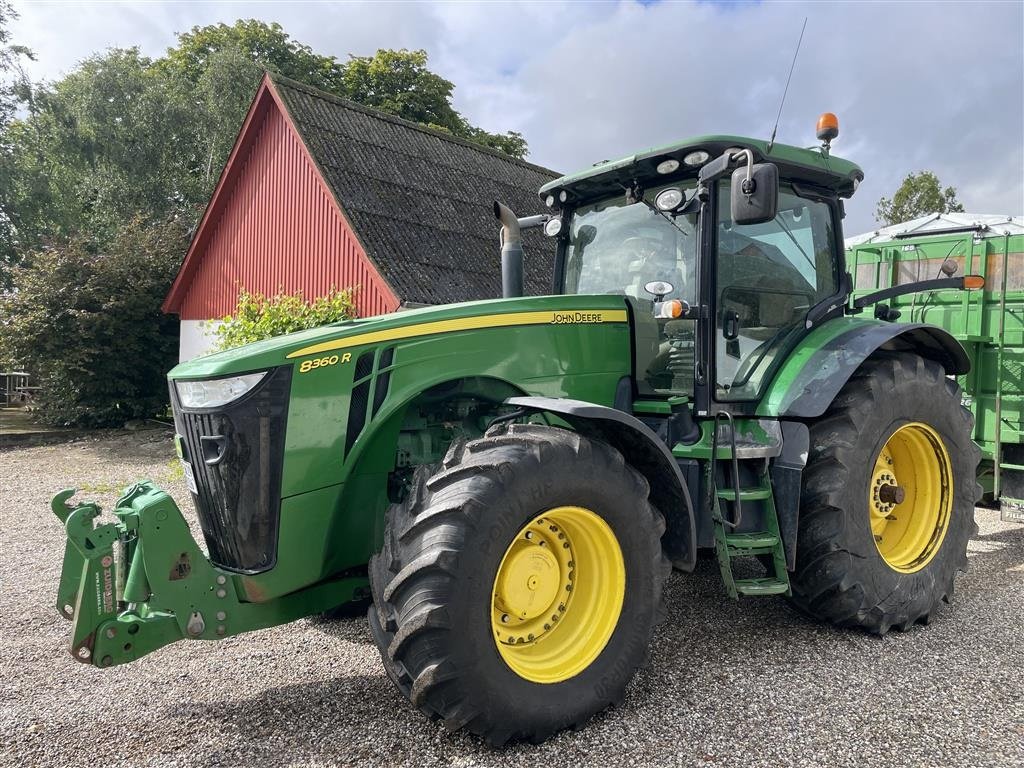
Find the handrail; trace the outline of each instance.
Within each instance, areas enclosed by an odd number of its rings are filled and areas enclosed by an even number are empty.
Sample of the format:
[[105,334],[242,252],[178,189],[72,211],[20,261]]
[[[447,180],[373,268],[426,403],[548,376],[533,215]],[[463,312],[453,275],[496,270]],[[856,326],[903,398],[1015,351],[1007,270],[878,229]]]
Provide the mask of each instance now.
[[723,410],[715,413],[713,426],[711,459],[711,492],[713,496],[713,504],[720,508],[717,493],[717,481],[714,468],[717,460],[719,426],[723,417],[729,428],[731,471],[731,477],[735,498],[734,521],[727,520],[719,513],[723,523],[734,529],[740,526],[742,519],[742,502],[740,496],[739,473],[739,467],[736,448],[736,439],[735,426],[732,414]]

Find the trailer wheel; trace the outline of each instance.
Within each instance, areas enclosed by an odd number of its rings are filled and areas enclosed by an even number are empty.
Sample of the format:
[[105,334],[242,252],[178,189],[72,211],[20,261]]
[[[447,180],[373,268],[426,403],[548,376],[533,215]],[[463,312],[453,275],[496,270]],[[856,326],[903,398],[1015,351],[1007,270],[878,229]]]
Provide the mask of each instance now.
[[961,404],[961,390],[936,363],[911,354],[872,357],[846,384],[823,417],[810,428],[810,455],[804,472],[792,600],[802,611],[841,626],[858,626],[879,634],[927,621],[940,600],[950,601],[956,570],[967,570],[966,547],[974,531],[974,503],[981,496],[975,473],[981,454],[972,440],[972,416]]
[[482,439],[453,445],[441,466],[419,468],[408,499],[388,511],[383,549],[370,560],[370,576],[375,605],[369,609],[369,621],[388,675],[412,704],[453,730],[464,728],[496,745],[520,738],[538,742],[564,727],[579,727],[600,710],[621,700],[628,682],[645,660],[661,601],[662,585],[671,567],[660,546],[665,520],[648,502],[648,484],[612,446],[557,428],[529,424],[496,426]]

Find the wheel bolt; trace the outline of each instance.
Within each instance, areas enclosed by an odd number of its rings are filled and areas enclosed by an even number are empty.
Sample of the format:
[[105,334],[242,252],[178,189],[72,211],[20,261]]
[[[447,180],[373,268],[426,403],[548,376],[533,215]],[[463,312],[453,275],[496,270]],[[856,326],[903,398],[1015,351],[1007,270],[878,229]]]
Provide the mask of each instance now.
[[501,622],[504,623],[508,623],[510,619],[509,615],[507,614],[502,614],[501,618]]
[[533,537],[533,532],[528,530],[525,534],[525,538],[528,539],[532,539]]

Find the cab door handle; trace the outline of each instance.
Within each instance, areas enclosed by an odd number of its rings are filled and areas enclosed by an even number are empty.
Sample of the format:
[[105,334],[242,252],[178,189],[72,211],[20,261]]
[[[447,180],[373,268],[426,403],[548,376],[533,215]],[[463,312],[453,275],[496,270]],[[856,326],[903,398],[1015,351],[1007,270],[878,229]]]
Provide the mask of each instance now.
[[726,310],[723,316],[723,337],[727,340],[733,340],[738,337],[739,329],[739,314],[734,310]]

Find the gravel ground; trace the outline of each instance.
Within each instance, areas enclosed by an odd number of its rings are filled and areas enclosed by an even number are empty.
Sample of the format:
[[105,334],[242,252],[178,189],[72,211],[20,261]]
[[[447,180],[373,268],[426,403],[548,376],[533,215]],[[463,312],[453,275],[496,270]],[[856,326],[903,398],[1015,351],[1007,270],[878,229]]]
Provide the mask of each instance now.
[[624,704],[601,715],[579,733],[564,733],[538,747],[519,745],[496,751],[465,735],[452,736],[408,706],[386,678],[363,618],[324,623],[308,620],[215,643],[177,643],[125,667],[102,671],[74,662],[66,652],[69,626],[52,607],[64,544],[63,532],[47,506],[54,491],[76,483],[110,506],[120,485],[145,476],[165,485],[180,502],[189,496],[173,466],[169,434],[161,430],[108,435],[65,444],[0,451],[0,544],[4,563],[0,608],[1,655],[0,765],[273,765],[531,766],[542,765],[752,765],[1021,766],[1024,758],[1024,527],[1000,523],[996,512],[978,509],[979,535],[971,544],[971,570],[958,578],[955,603],[939,612],[930,626],[879,638],[819,625],[797,616],[781,598],[749,599],[736,604],[725,597],[713,562],[703,562],[694,576],[674,575],[668,585],[669,618],[656,636],[651,667],[637,677]]

